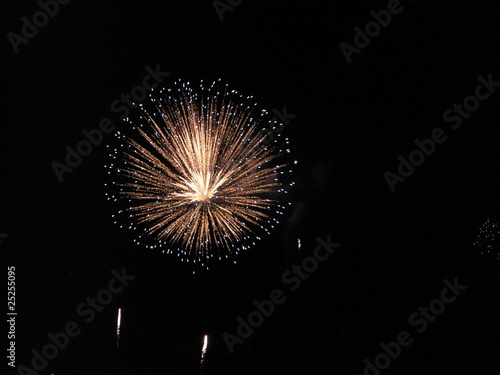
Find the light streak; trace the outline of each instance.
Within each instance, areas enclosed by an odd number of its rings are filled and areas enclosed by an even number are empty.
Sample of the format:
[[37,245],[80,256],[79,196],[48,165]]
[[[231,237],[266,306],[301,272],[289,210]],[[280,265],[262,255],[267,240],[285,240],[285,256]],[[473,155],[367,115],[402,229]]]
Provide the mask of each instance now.
[[204,367],[205,359],[206,354],[208,345],[208,335],[204,335],[204,342],[201,355],[200,368],[202,368]]
[[116,333],[117,337],[117,347],[119,347],[120,336],[121,326],[121,308],[118,308],[117,325]]

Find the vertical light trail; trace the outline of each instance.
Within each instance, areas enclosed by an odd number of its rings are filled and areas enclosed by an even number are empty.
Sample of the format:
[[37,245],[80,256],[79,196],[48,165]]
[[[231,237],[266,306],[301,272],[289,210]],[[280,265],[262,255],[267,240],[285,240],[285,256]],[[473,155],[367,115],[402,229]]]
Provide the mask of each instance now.
[[201,369],[204,367],[205,357],[207,349],[208,343],[208,335],[204,335],[204,342],[201,355],[200,368]]
[[117,332],[116,330],[117,338],[117,347],[119,347],[120,334],[121,326],[121,308],[118,308],[117,326]]
[[301,246],[301,242],[299,238],[298,241],[298,249],[300,255]]

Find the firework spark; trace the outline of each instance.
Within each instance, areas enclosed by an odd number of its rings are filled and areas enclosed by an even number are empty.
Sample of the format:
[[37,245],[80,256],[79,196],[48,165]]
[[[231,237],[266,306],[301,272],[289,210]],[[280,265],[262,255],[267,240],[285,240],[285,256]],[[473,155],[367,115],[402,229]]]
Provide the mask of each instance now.
[[473,245],[481,251],[481,255],[493,256],[497,264],[497,270],[499,278],[500,276],[500,224],[491,221],[488,218],[481,226],[478,231],[475,241]]
[[[121,145],[110,154],[114,161],[109,167],[112,172],[117,172],[119,182],[113,182],[120,192],[116,195],[110,194],[109,199],[127,201],[128,207],[119,213],[125,215],[130,221],[129,228],[142,230],[138,243],[144,238],[153,238],[155,244],[147,247],[164,249],[167,244],[180,244],[176,252],[184,259],[198,261],[204,264],[216,251],[219,255],[227,255],[247,248],[247,244],[259,239],[254,230],[260,227],[268,233],[278,221],[273,217],[274,211],[281,215],[284,208],[278,201],[278,194],[287,192],[278,176],[287,172],[286,163],[280,160],[285,153],[273,146],[263,146],[262,141],[266,136],[258,131],[263,128],[262,119],[268,112],[262,111],[256,115],[255,105],[244,104],[244,98],[235,91],[227,88],[219,92],[214,82],[207,90],[202,85],[199,94],[188,84],[179,83],[179,88],[164,95],[160,92],[162,99],[152,99],[155,110],[147,112],[141,104],[142,114],[137,122],[129,120],[138,134],[131,138],[117,132]],[[275,119],[269,123],[276,127]]]

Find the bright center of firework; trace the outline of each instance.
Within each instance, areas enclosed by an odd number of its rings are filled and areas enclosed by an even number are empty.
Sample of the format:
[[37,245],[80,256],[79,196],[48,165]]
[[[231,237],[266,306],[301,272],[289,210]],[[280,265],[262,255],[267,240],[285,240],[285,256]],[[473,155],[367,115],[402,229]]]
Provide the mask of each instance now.
[[193,202],[209,202],[212,197],[217,193],[216,187],[221,185],[226,179],[219,180],[218,183],[211,183],[211,174],[209,173],[201,174],[203,173],[197,173],[192,176],[191,181],[185,182],[185,186],[183,187],[185,191],[184,193],[180,193],[177,195],[181,198],[186,198]]

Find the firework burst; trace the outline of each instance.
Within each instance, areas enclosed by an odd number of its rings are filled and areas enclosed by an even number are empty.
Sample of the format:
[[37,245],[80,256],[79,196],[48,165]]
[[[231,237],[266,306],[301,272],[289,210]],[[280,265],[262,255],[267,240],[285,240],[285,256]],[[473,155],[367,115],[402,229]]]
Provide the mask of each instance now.
[[227,256],[247,247],[258,238],[257,231],[261,228],[268,233],[278,221],[274,213],[282,214],[284,208],[279,202],[279,195],[286,192],[282,175],[289,171],[283,157],[289,150],[279,150],[274,144],[267,146],[262,143],[265,137],[260,131],[264,127],[277,127],[275,120],[269,120],[267,125],[262,122],[268,113],[264,111],[257,112],[256,105],[245,104],[252,97],[245,98],[227,87],[219,91],[217,83],[213,83],[206,89],[202,84],[197,92],[187,83],[177,82],[177,90],[160,91],[159,100],[150,95],[153,109],[149,111],[140,104],[141,114],[136,121],[128,120],[135,134],[129,137],[117,131],[120,145],[110,152],[113,162],[107,166],[114,178],[113,193],[108,194],[108,199],[127,203],[127,207],[119,211],[119,216],[127,219],[129,228],[140,231],[136,243],[147,242],[147,247],[159,248],[168,253],[175,252],[182,258],[206,265],[209,258]]
[[475,240],[473,244],[476,248],[480,250],[482,256],[483,255],[493,257],[497,264],[497,276],[500,276],[500,224],[493,222],[488,218],[478,229],[478,233]]

